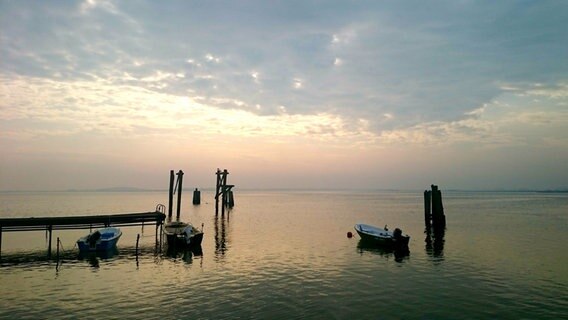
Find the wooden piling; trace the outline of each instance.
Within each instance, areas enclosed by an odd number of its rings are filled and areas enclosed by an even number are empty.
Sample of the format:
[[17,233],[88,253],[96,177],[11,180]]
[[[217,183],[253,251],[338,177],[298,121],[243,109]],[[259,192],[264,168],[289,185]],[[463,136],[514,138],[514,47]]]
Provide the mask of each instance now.
[[431,191],[425,190],[424,193],[424,204],[425,212],[424,210],[425,225],[428,231],[431,227],[431,217],[432,219],[431,210]]
[[446,225],[446,220],[443,207],[441,191],[439,189],[437,185],[431,185],[431,191],[425,190],[424,192],[425,220],[426,232],[429,233],[433,227],[435,233],[441,234],[444,232]]
[[233,208],[234,206],[234,200],[233,191],[228,191],[228,200],[227,204],[229,208]]
[[442,197],[441,192],[436,185],[432,185],[432,223],[436,232],[436,230],[440,231],[444,229],[446,224],[443,206],[442,201]]
[[178,186],[178,192],[176,214],[176,219],[178,222],[180,218],[181,208],[182,191],[183,177],[184,174],[182,170],[179,170],[178,174],[177,172],[178,178],[178,182],[177,180]]
[[140,234],[137,234],[136,245],[136,256],[138,253]]
[[196,189],[195,187],[195,189],[193,193],[193,205],[200,205],[200,192],[197,187]]
[[170,174],[169,191],[169,197],[168,216],[168,220],[171,220],[173,213],[173,199],[174,179],[174,170],[170,170]]
[[59,249],[60,239],[61,238],[57,237],[57,243],[56,256],[56,260],[59,261],[60,252]]
[[48,249],[48,256],[51,257],[52,240],[52,231],[53,227],[54,226],[50,225],[48,227],[49,236]]
[[219,168],[217,168],[216,175],[216,182],[215,201],[215,214],[217,217],[218,213],[218,210],[220,190],[221,172]]

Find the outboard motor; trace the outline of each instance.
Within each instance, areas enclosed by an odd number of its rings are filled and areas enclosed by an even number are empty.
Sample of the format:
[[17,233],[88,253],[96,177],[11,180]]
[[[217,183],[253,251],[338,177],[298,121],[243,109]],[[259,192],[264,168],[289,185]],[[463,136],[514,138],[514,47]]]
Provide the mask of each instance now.
[[395,228],[394,233],[393,231],[393,236],[395,240],[400,241],[398,240],[402,239],[402,230],[398,228]]
[[97,231],[93,233],[93,234],[89,236],[87,240],[89,243],[91,247],[95,246],[96,242],[100,239],[101,235],[99,231]]

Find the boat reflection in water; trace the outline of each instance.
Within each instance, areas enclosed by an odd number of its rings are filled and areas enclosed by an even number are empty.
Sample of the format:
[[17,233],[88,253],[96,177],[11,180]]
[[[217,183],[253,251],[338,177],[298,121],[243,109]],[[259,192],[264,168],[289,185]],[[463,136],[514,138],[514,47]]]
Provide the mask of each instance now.
[[100,260],[113,260],[118,257],[119,253],[118,248],[114,247],[107,250],[101,251],[80,251],[78,256],[78,260],[87,260],[92,267],[97,268],[99,267]]
[[185,262],[189,264],[193,262],[193,257],[202,257],[203,253],[201,245],[195,245],[190,247],[182,246],[168,246],[168,247],[165,253],[165,256],[171,259],[176,260],[180,259]]
[[409,249],[396,249],[392,247],[378,246],[376,242],[364,240],[359,240],[357,246],[357,250],[361,255],[365,253],[369,253],[379,255],[384,257],[388,259],[394,257],[395,262],[402,262],[408,258],[409,254]]

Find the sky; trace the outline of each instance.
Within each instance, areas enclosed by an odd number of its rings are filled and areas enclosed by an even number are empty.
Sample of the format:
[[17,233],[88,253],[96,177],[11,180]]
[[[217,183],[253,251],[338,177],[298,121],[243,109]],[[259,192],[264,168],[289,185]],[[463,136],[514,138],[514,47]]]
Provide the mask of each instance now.
[[121,1],[106,0],[62,1],[0,0],[0,190],[55,190],[130,187],[154,189],[168,187],[169,170],[183,170],[185,187],[214,187],[216,168],[229,170],[228,182],[240,188],[374,189],[426,189],[433,183],[444,189],[489,190],[568,189],[568,1],[314,1],[155,1],[151,0]]

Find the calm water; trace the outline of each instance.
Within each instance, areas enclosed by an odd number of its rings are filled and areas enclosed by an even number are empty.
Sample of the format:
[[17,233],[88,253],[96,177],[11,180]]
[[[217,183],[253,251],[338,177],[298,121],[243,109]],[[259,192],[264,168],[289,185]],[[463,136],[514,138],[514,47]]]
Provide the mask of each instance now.
[[[46,236],[44,232],[3,233],[0,271],[0,318],[100,319],[251,318],[274,319],[313,318],[324,319],[567,319],[568,313],[568,194],[442,192],[448,224],[444,240],[434,248],[426,244],[423,223],[423,196],[420,192],[258,192],[236,190],[236,208],[222,218],[215,218],[212,193],[202,192],[202,206],[191,206],[191,192],[185,192],[182,218],[204,226],[205,234],[201,253],[156,251],[154,226],[124,228],[117,252],[104,256],[79,257],[74,241],[86,231],[55,231],[53,237],[61,239],[63,250],[61,263],[46,258]],[[153,211],[157,203],[167,203],[167,192],[133,193],[0,193],[0,217],[76,215]],[[411,236],[410,254],[406,257],[360,245],[358,235],[349,240],[346,235],[357,222],[398,227]],[[141,234],[142,253],[135,256],[136,234]]]

